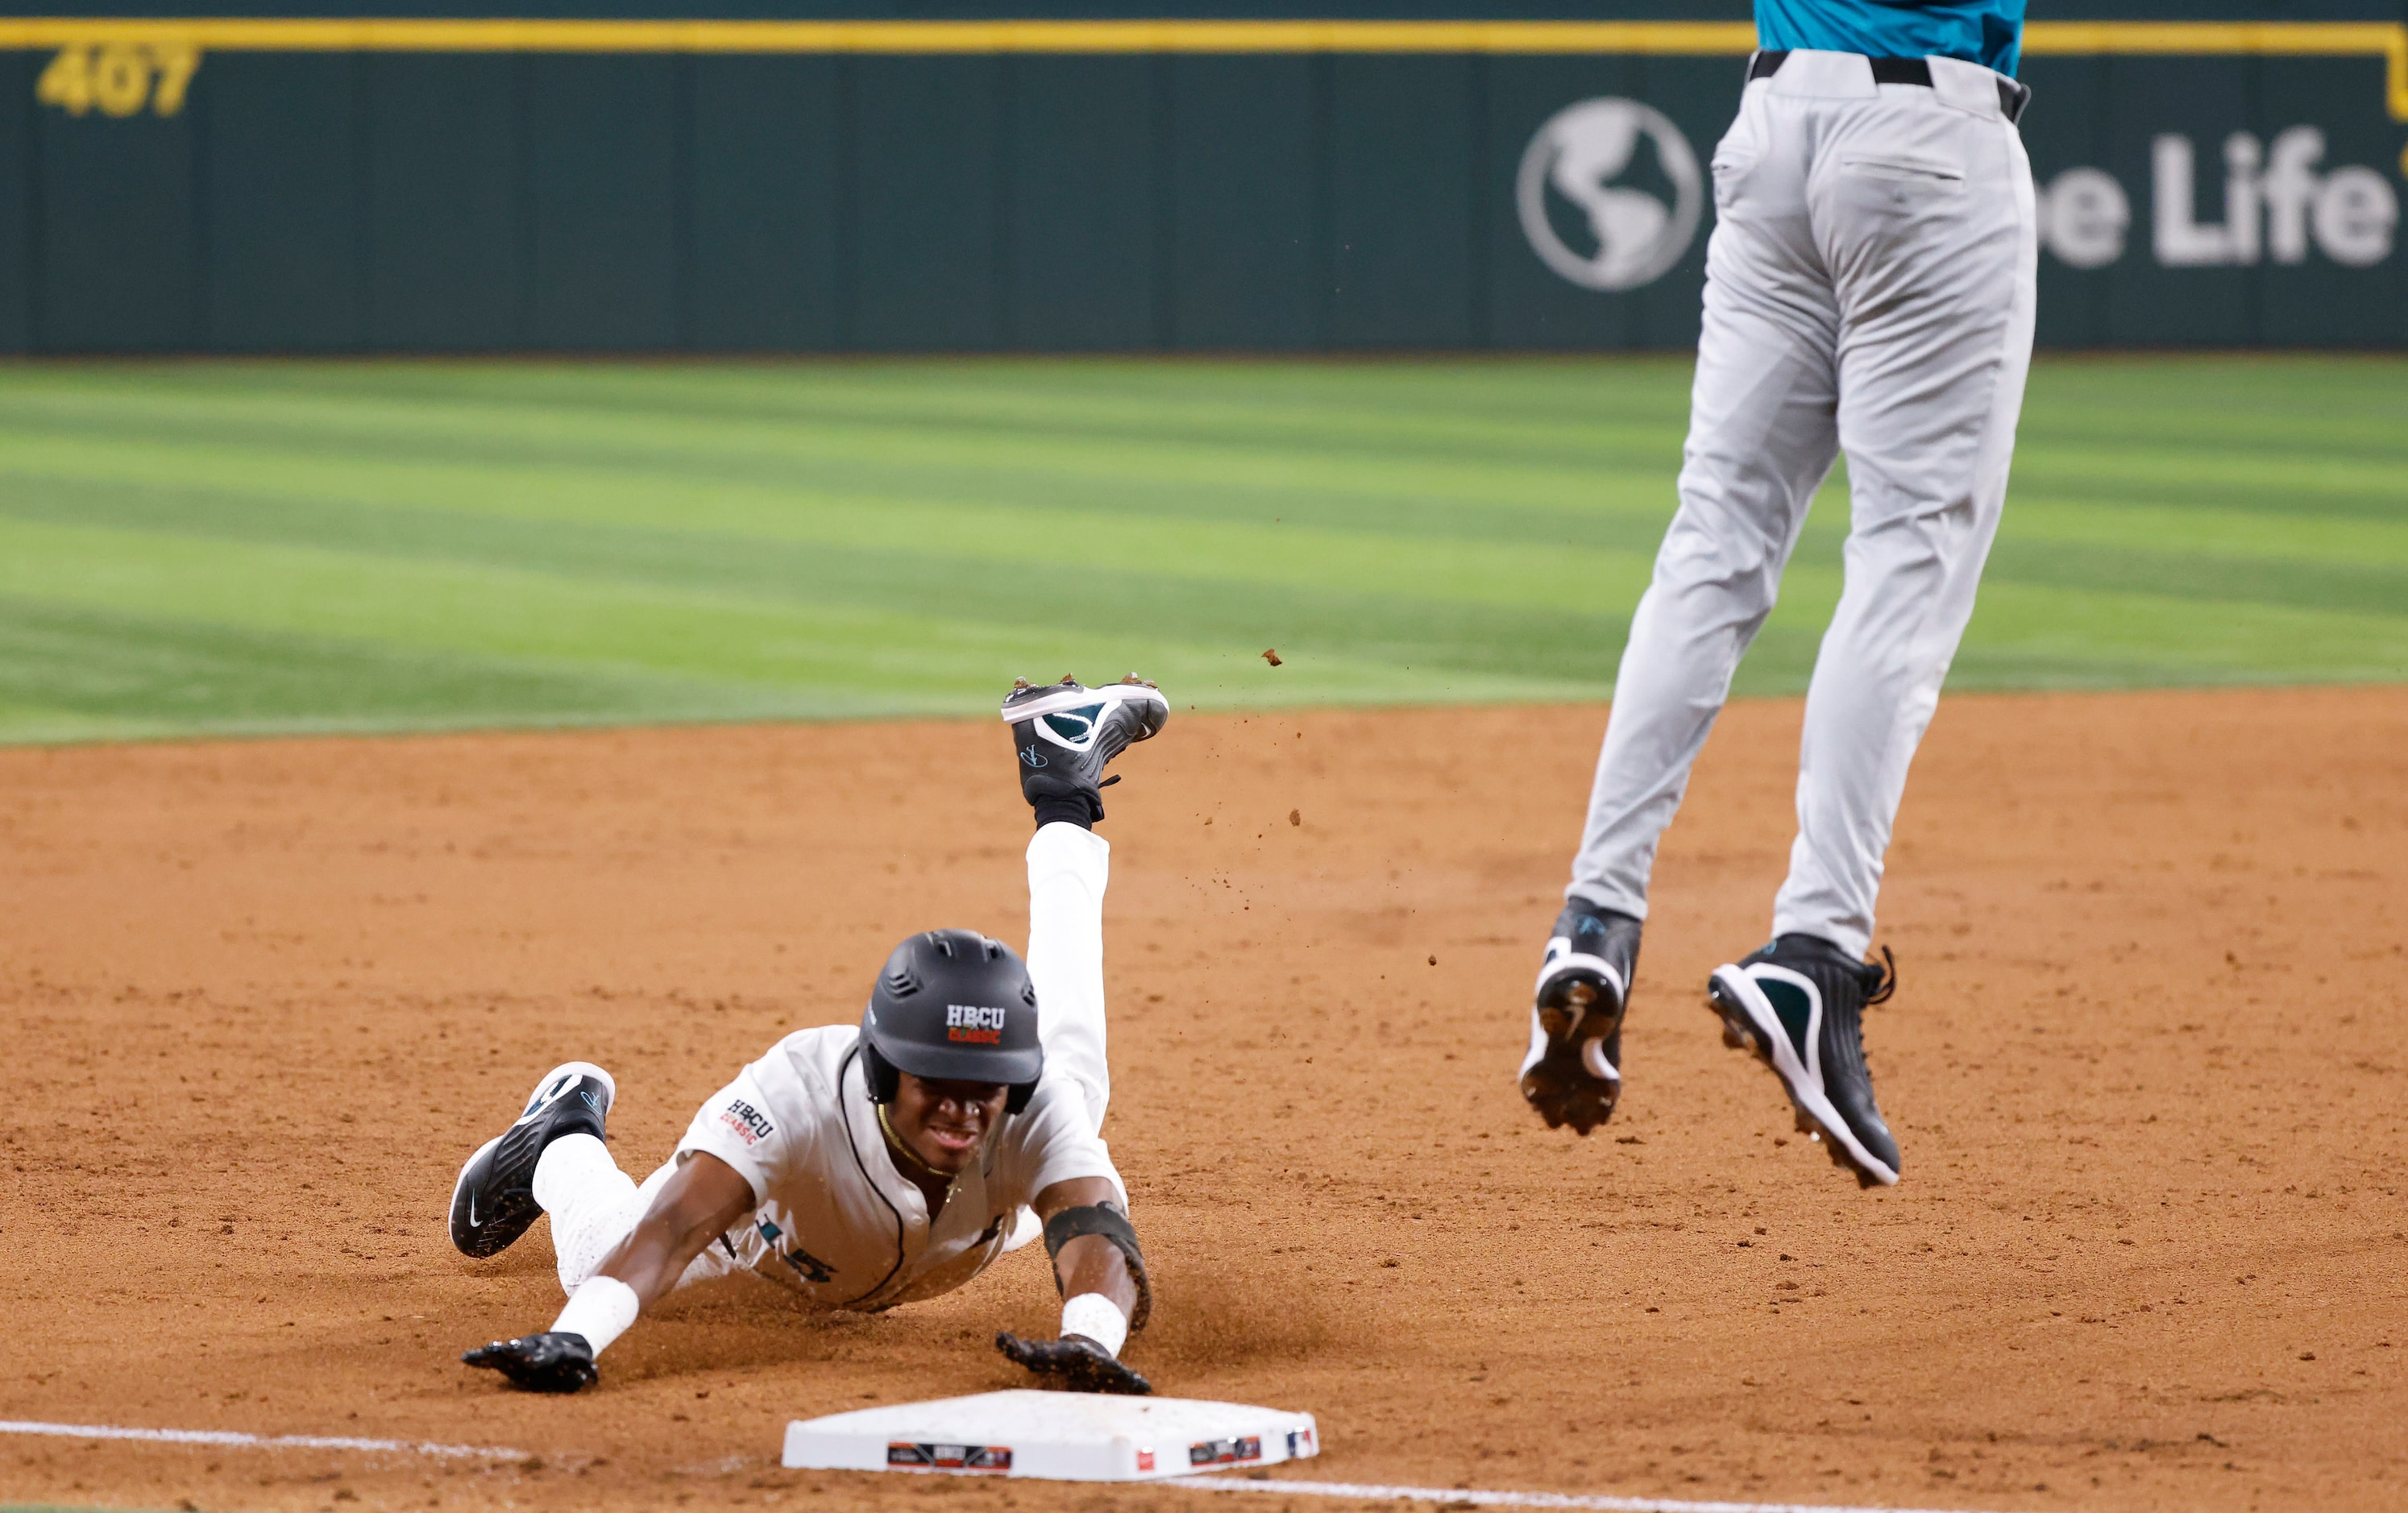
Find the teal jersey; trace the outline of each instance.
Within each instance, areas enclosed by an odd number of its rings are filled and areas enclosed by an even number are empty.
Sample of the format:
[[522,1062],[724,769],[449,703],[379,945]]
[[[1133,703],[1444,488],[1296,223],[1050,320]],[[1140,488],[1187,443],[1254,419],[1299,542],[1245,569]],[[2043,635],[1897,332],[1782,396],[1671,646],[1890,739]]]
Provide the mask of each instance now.
[[2012,77],[2017,69],[2025,0],[1942,0],[1938,3],[1889,3],[1885,0],[1755,0],[1759,46],[1767,50],[1818,50],[1877,56],[1944,56],[1973,62]]

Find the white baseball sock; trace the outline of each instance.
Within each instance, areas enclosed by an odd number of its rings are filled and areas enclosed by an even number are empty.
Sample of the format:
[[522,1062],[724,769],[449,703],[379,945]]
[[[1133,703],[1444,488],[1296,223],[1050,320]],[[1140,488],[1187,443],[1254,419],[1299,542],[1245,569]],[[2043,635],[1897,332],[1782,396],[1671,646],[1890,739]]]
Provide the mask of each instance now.
[[552,1218],[553,1246],[564,1290],[573,1294],[640,1216],[637,1184],[617,1167],[603,1141],[587,1134],[567,1135],[551,1143],[538,1159],[532,1185],[537,1202]]

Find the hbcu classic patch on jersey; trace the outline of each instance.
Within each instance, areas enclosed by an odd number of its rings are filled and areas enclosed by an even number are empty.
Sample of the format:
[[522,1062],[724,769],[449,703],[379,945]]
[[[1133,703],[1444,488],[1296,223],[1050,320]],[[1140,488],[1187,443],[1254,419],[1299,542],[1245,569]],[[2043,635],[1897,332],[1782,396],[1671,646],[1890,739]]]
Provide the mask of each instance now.
[[748,1149],[774,1133],[774,1126],[770,1120],[747,1101],[736,1098],[719,1116],[721,1120],[732,1129]]
[[949,1042],[994,1045],[1000,1044],[1007,1010],[1002,1007],[955,1005],[948,1005],[946,1014]]

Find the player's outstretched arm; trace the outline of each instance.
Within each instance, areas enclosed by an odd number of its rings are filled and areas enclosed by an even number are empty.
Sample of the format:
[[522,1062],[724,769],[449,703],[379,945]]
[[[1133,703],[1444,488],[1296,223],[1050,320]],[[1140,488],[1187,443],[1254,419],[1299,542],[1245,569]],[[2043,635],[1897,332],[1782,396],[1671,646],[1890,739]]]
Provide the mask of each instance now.
[[710,1244],[752,1211],[757,1204],[748,1180],[724,1162],[706,1151],[693,1151],[665,1184],[636,1228],[602,1260],[595,1277],[619,1280],[634,1292],[639,1306],[648,1306],[671,1291],[689,1264]]
[[1140,1395],[1151,1393],[1151,1384],[1117,1358],[1128,1334],[1144,1323],[1150,1302],[1142,1259],[1116,1189],[1105,1178],[1090,1178],[1056,1182],[1038,1193],[1035,1208],[1046,1226],[1046,1236],[1064,1306],[1061,1336],[1054,1340],[1025,1339],[1007,1332],[997,1335],[997,1348],[1012,1361],[1076,1390]]
[[498,1370],[518,1389],[571,1393],[597,1381],[596,1355],[635,1321],[639,1312],[666,1294],[706,1247],[752,1211],[756,1202],[747,1179],[708,1152],[694,1152],[667,1180],[634,1230],[605,1257],[595,1275],[578,1289],[550,1331],[486,1346],[463,1356],[465,1363]]

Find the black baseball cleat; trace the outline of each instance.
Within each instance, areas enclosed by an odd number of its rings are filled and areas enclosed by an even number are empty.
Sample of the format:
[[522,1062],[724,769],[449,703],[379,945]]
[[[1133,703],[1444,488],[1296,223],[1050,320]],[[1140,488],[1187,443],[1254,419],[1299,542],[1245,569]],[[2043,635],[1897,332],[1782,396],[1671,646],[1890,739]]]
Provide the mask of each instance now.
[[1552,1129],[1570,1123],[1584,1137],[1612,1116],[1621,1089],[1619,1038],[1641,938],[1640,920],[1576,899],[1563,907],[1547,946],[1534,992],[1530,1046],[1518,1076],[1521,1093]]
[[1168,700],[1154,685],[1131,675],[1118,683],[1089,689],[1066,677],[1058,685],[1036,686],[1020,679],[1000,708],[1001,718],[1011,725],[1025,796],[1037,811],[1039,823],[1083,815],[1077,822],[1091,824],[1104,817],[1098,790],[1119,778],[1102,778],[1102,768],[1130,745],[1158,734],[1168,719]]
[[1895,1185],[1900,1174],[1900,1153],[1876,1106],[1862,1045],[1861,1017],[1864,1007],[1885,1001],[1896,989],[1895,963],[1885,948],[1883,963],[1858,962],[1819,936],[1785,934],[1740,963],[1715,968],[1709,981],[1709,1003],[1723,1021],[1726,1045],[1751,1049],[1780,1076],[1794,1106],[1799,1131],[1822,1142],[1834,1163],[1853,1169],[1861,1187]]
[[605,1138],[605,1120],[615,1095],[615,1085],[608,1071],[588,1063],[572,1062],[554,1068],[538,1083],[522,1116],[502,1135],[478,1149],[465,1164],[456,1182],[450,1211],[451,1237],[463,1254],[480,1259],[500,1253],[524,1234],[541,1211],[533,1195],[532,1183],[539,1156],[552,1142],[567,1135],[583,1134]]

